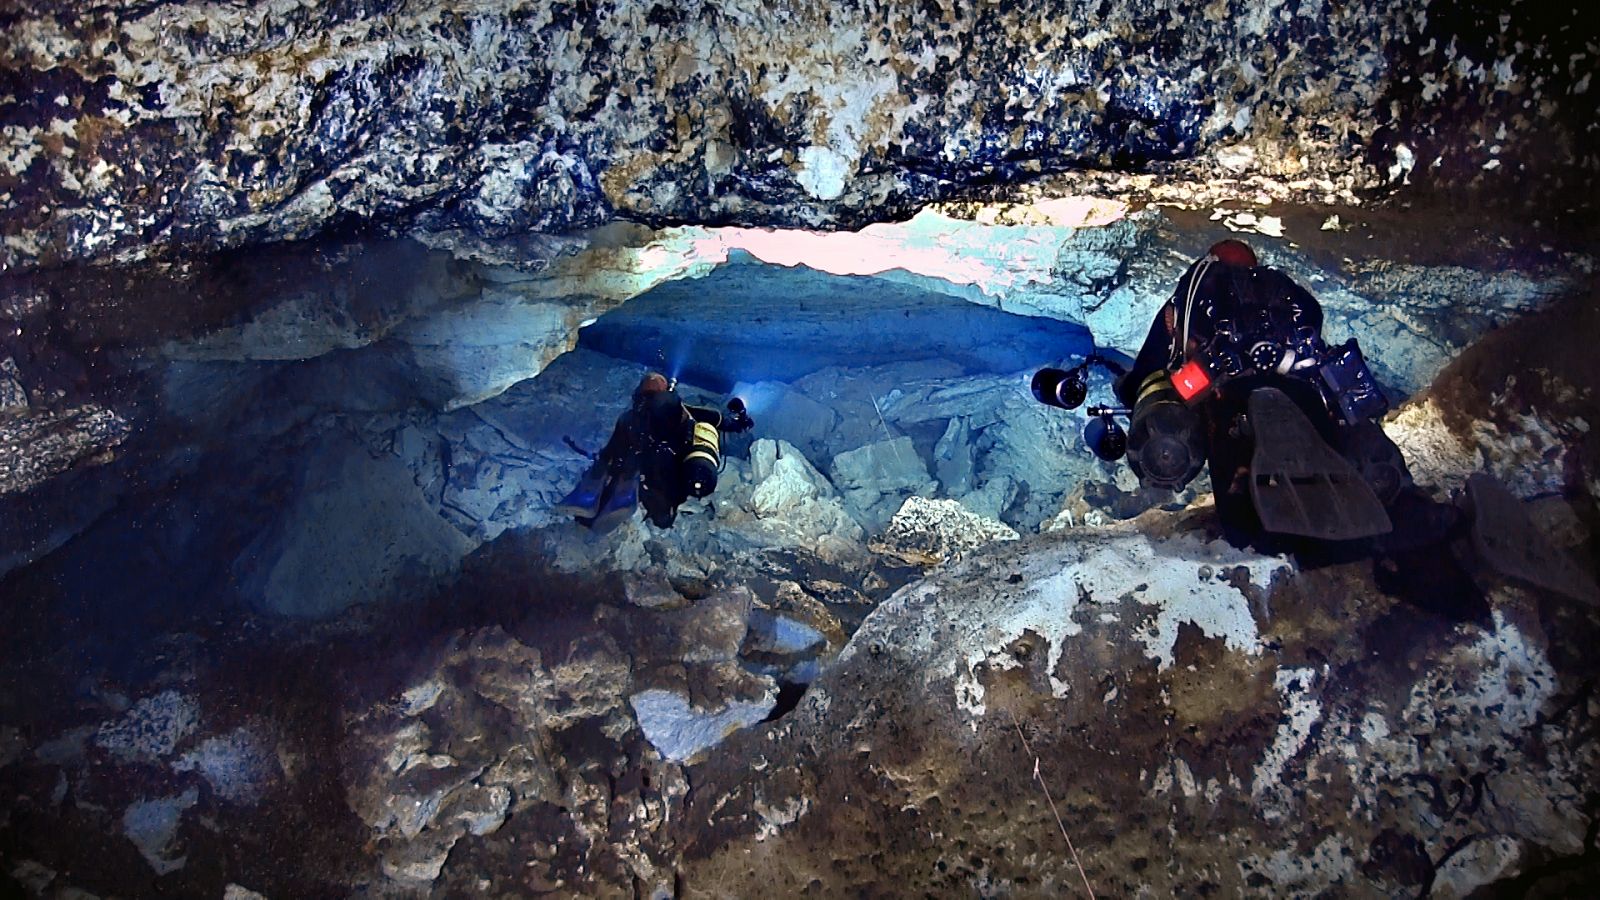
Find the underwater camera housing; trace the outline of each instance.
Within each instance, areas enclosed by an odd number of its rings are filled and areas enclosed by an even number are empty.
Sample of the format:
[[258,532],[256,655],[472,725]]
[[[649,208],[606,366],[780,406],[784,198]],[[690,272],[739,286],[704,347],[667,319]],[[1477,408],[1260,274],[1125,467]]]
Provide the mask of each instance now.
[[[1126,370],[1120,365],[1093,352],[1078,365],[1068,369],[1046,367],[1036,371],[1031,383],[1031,390],[1036,400],[1045,405],[1068,410],[1075,409],[1085,401],[1088,391],[1088,371],[1091,365],[1098,365],[1114,375],[1124,375]],[[1084,430],[1084,441],[1101,460],[1115,461],[1123,457],[1127,449],[1127,433],[1114,419],[1114,415],[1127,415],[1129,411],[1105,407],[1091,407],[1088,411],[1092,418]]]

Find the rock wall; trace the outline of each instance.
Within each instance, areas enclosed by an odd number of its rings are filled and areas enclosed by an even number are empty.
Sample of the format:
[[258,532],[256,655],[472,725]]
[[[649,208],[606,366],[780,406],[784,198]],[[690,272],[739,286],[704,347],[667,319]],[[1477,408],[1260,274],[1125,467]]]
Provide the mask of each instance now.
[[1411,8],[1376,1],[1218,0],[1203,6],[1147,0],[903,4],[874,0],[671,4],[624,0],[568,5],[522,0],[288,0],[243,4],[183,0],[94,9],[23,0],[0,12],[0,270],[143,251],[164,244],[234,245],[381,222],[463,227],[487,234],[577,227],[612,219],[844,226],[903,215],[924,202],[1082,168],[1146,171],[1185,161],[1189,176],[1232,178],[1250,192],[1269,182],[1304,196],[1339,197],[1388,182],[1474,183],[1492,195],[1533,177],[1570,192],[1594,174],[1595,96],[1588,89],[1593,50],[1570,24],[1583,14],[1531,3],[1481,10],[1468,0]]

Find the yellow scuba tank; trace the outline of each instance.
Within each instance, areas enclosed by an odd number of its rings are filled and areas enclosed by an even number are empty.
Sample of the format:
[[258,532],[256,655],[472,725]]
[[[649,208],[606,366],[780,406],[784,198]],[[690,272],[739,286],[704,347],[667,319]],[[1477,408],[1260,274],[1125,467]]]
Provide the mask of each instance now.
[[693,426],[690,446],[680,463],[680,469],[688,495],[698,498],[706,497],[715,490],[721,462],[720,453],[720,437],[717,427],[708,423],[696,421]]

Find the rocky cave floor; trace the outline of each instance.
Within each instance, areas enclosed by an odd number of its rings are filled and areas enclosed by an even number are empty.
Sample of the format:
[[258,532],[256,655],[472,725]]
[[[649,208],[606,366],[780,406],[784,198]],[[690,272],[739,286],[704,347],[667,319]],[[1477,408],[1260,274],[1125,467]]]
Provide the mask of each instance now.
[[[0,886],[35,896],[910,896],[1027,896],[1163,894],[1561,896],[1600,879],[1595,607],[1462,569],[1441,553],[1386,567],[1367,559],[1313,567],[1220,542],[1201,482],[1181,497],[1155,498],[1081,448],[1082,414],[1046,410],[1026,395],[1031,369],[1141,337],[1148,310],[1114,321],[1090,303],[1075,309],[1090,331],[1006,314],[912,276],[852,283],[734,260],[636,300],[641,263],[611,257],[632,238],[610,233],[577,248],[557,243],[453,253],[400,243],[304,249],[130,288],[106,273],[12,289],[0,318],[27,324],[4,348],[19,395],[1,430],[8,454],[4,658],[0,665]],[[1525,498],[1539,528],[1593,570],[1600,443],[1592,432],[1600,311],[1589,262],[1505,231],[1463,243],[1437,228],[1358,276],[1338,266],[1378,239],[1427,231],[1416,219],[1322,232],[1328,210],[1303,210],[1299,244],[1259,237],[1329,305],[1331,321],[1386,351],[1382,377],[1408,399],[1387,423],[1424,486],[1445,497],[1473,470],[1490,470]],[[760,427],[730,444],[721,488],[664,533],[638,521],[602,539],[551,516],[646,367],[680,368],[691,401],[747,396]],[[1221,229],[1215,217],[1167,212],[1055,251],[1054,271],[1142,253],[1172,259],[1148,274],[1111,264],[1100,286],[1162,279]],[[852,305],[859,290],[881,302],[877,355],[850,356]],[[1345,295],[1408,289],[1400,316],[1371,316]],[[1036,315],[1067,290],[1011,304]],[[612,295],[594,285],[620,273],[635,282]],[[1505,285],[1507,259],[1527,284]],[[796,361],[775,349],[819,348]]]

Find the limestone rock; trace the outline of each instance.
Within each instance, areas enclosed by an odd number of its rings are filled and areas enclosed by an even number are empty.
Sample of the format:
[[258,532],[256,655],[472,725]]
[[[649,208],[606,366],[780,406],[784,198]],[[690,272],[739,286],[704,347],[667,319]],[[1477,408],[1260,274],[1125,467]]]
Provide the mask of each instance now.
[[1019,536],[1015,530],[998,521],[978,516],[954,500],[933,500],[914,496],[906,499],[889,523],[883,535],[872,543],[875,550],[925,565],[940,563],[995,541],[1016,540]]
[[[1086,16],[1078,3],[997,7],[979,15],[931,20],[914,7],[870,2],[801,4],[774,20],[757,0],[737,0],[710,17],[661,15],[639,2],[566,16],[548,7],[491,4],[460,18],[448,4],[407,5],[376,16],[329,3],[239,7],[190,2],[66,13],[47,3],[23,2],[8,25],[18,83],[42,88],[20,96],[0,159],[8,227],[0,268],[23,269],[189,241],[213,245],[307,237],[327,228],[415,221],[486,235],[583,227],[612,218],[840,227],[902,216],[917,202],[983,195],[985,187],[1078,168],[1187,169],[1193,178],[1235,183],[1234,195],[1340,199],[1388,180],[1448,189],[1529,186],[1571,197],[1592,195],[1579,127],[1594,119],[1594,94],[1567,61],[1585,51],[1582,37],[1548,29],[1549,18],[1523,10],[1498,18],[1424,16],[1370,0],[1331,13],[1231,4],[1209,15],[1172,18],[1165,8],[1119,1]],[[1463,122],[1456,107],[1481,111]]]
[[762,438],[751,443],[749,463],[730,457],[721,485],[710,501],[716,509],[715,517],[680,517],[671,539],[699,554],[712,549],[799,548],[827,560],[840,561],[859,557],[865,552],[862,529],[842,503],[833,486],[796,447],[785,442]]
[[997,473],[984,481],[982,486],[959,498],[960,504],[975,515],[988,519],[1000,520],[1003,513],[1009,508],[1016,497],[1018,485],[1010,476]]
[[696,709],[689,697],[675,691],[652,689],[633,695],[629,699],[644,734],[665,758],[674,761],[690,761],[707,749],[719,743],[731,732],[761,721],[774,705],[776,693],[772,690],[752,699],[736,700],[714,709]]
[[173,762],[174,772],[196,771],[202,775],[215,793],[226,801],[245,804],[255,804],[281,777],[281,770],[272,744],[255,730],[248,727],[240,727],[226,734],[205,739],[192,750]]
[[884,525],[908,494],[930,496],[937,487],[910,438],[902,437],[866,445],[834,457],[830,477],[841,492],[846,502],[870,530],[877,530]]
[[500,394],[509,387],[538,373],[544,366],[571,347],[578,322],[588,314],[588,309],[555,302],[539,302],[505,288],[490,291],[468,306],[437,310],[396,330],[395,339],[408,345],[424,385],[425,396],[446,410],[468,406]]
[[135,845],[157,875],[164,875],[181,869],[187,864],[187,857],[178,855],[177,839],[183,813],[198,803],[198,789],[190,788],[180,795],[136,802],[127,807],[122,820],[126,835]]
[[944,492],[950,496],[959,496],[971,493],[972,487],[974,459],[970,441],[970,431],[964,418],[957,417],[951,419],[934,449],[935,473]]
[[793,512],[812,500],[834,496],[833,486],[812,467],[806,457],[795,447],[787,442],[763,439],[752,445],[750,480],[754,486],[750,493],[749,502],[752,512],[759,516],[767,517]]
[[[1551,716],[1583,673],[1554,656],[1531,597],[1495,592],[1483,620],[1425,614],[1379,593],[1366,564],[1297,573],[1283,561],[1209,542],[1193,515],[1150,514],[1142,523],[992,545],[903,589],[873,612],[796,708],[760,736],[735,735],[729,746],[759,753],[765,766],[759,789],[740,766],[718,754],[697,769],[695,814],[710,816],[709,833],[685,826],[687,885],[734,878],[734,893],[756,887],[736,861],[755,851],[768,861],[755,877],[766,891],[868,884],[935,893],[983,883],[1000,892],[1070,893],[1083,885],[1067,851],[1014,856],[1065,821],[1096,893],[1160,891],[1205,871],[1225,891],[1283,894],[1411,892],[1431,880],[1435,889],[1463,897],[1535,860],[1580,853],[1587,825],[1579,798],[1596,753],[1586,746],[1568,763],[1545,755],[1571,728]],[[912,823],[964,841],[960,855],[899,830]],[[1436,780],[1469,798],[1481,782],[1483,802],[1456,804],[1434,791],[1404,787]],[[867,853],[850,849],[867,834],[908,836]],[[1396,628],[1404,628],[1405,663],[1382,663]],[[1175,824],[1142,838],[1129,818]],[[820,801],[849,794],[848,808]]]
[[13,358],[0,359],[0,416],[23,414],[29,411],[29,399],[20,379],[20,373]]
[[130,761],[158,761],[172,754],[183,740],[198,728],[200,707],[193,697],[175,690],[167,690],[139,701],[124,716],[101,725],[95,736],[95,744],[121,758]]
[[392,458],[376,457],[349,439],[332,434],[310,452],[293,501],[284,518],[256,540],[235,563],[245,583],[245,595],[261,609],[285,615],[317,617],[336,613],[354,604],[384,598],[414,579],[423,584],[442,573],[452,571],[474,544],[440,517],[420,493],[408,468]]
[[[489,835],[501,826],[514,803],[552,802],[559,799],[561,780],[550,764],[552,733],[580,721],[607,716],[621,700],[615,695],[600,703],[590,702],[589,693],[620,690],[621,685],[592,682],[593,653],[578,653],[555,670],[545,668],[538,653],[495,628],[460,637],[435,662],[430,675],[406,690],[397,705],[364,709],[352,722],[342,753],[347,802],[379,839],[382,870],[392,878],[407,883],[428,883],[438,878],[452,848],[463,835]],[[511,730],[486,725],[511,716]]]
[[0,420],[0,496],[26,491],[74,467],[108,460],[112,450],[125,440],[130,430],[129,422],[122,416],[96,402],[56,410],[44,410]]

